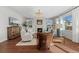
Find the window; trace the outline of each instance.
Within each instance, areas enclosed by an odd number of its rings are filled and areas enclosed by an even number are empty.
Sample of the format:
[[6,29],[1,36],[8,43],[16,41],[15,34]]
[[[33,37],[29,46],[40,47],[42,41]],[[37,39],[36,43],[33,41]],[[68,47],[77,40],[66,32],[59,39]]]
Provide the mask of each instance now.
[[69,15],[64,17],[65,29],[68,30],[72,30],[72,15]]

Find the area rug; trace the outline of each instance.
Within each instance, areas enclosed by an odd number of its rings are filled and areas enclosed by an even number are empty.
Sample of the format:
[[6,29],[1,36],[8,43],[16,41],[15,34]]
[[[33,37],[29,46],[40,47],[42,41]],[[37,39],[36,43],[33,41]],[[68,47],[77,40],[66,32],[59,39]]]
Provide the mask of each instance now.
[[33,45],[37,45],[36,37],[35,39],[34,37],[31,41],[21,41],[16,44],[16,46],[26,46]]

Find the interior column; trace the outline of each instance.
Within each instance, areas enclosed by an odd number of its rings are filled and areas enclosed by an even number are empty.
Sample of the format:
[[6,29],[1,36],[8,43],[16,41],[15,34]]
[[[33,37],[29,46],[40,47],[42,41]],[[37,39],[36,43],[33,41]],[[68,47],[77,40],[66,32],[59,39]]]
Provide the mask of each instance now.
[[76,9],[72,11],[72,18],[73,16],[72,20],[73,18],[72,27],[72,39],[73,37],[72,41],[78,43],[79,43],[79,8],[76,8]]

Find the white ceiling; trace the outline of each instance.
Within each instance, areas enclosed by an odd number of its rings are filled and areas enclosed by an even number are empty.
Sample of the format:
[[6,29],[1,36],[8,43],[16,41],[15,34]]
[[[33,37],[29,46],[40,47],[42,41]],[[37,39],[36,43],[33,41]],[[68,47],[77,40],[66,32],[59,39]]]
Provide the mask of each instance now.
[[29,18],[34,17],[36,10],[37,12],[39,8],[43,13],[45,18],[53,17],[58,15],[71,8],[73,7],[71,6],[12,6],[8,7],[18,12],[24,16],[27,17],[31,17]]

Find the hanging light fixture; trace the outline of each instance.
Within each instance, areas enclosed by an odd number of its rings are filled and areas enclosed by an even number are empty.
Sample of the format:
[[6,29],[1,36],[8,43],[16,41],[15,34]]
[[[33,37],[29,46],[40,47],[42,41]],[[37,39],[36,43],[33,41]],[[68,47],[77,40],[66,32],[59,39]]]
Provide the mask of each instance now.
[[43,14],[39,8],[38,11],[35,13],[35,17],[38,19],[42,19],[43,18]]

